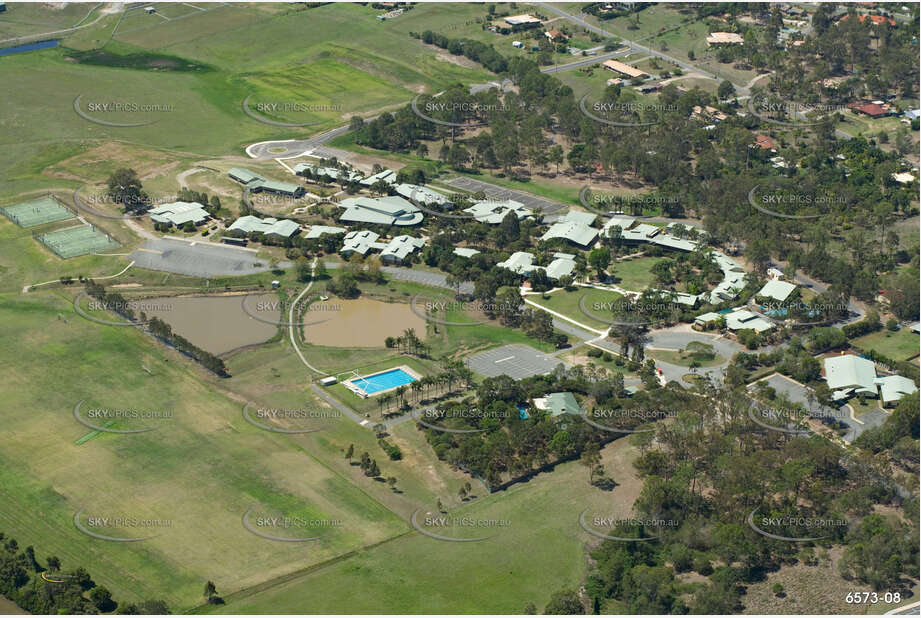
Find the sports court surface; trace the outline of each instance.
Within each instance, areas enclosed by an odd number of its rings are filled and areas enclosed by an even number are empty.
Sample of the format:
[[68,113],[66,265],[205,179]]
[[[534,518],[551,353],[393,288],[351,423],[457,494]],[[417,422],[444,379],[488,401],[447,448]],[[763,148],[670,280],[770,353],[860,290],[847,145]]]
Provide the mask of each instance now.
[[57,255],[65,259],[118,248],[121,245],[107,234],[89,224],[40,235],[36,238]]
[[472,192],[483,191],[488,199],[500,201],[511,199],[520,202],[533,211],[548,214],[563,210],[568,207],[563,204],[520,191],[509,189],[479,180],[466,177],[459,177],[447,180],[445,184],[464,190]]
[[1,208],[0,212],[13,222],[23,228],[29,228],[53,222],[75,218],[75,213],[63,206],[50,196],[46,196],[37,199]]
[[[189,242],[173,239],[162,238],[149,241],[132,253],[128,259],[135,261],[135,267],[179,274],[204,277],[252,274],[268,271],[270,267],[267,261],[257,258],[257,252],[252,250],[219,245],[203,242]],[[290,262],[282,262],[278,265],[282,268],[290,266]]]
[[515,344],[503,346],[472,355],[466,359],[467,366],[472,370],[487,377],[496,377],[500,375],[507,375],[512,378],[518,380],[533,376],[546,374],[552,371],[559,365],[566,365],[563,361],[543,353],[529,346]]

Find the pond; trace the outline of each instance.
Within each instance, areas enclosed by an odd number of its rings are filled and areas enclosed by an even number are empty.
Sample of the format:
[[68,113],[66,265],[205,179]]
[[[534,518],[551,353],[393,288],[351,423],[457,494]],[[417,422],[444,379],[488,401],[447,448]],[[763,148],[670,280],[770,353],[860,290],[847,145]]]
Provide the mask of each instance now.
[[[145,312],[148,316],[155,316],[169,324],[174,332],[187,339],[197,346],[214,354],[221,354],[244,346],[262,343],[274,336],[278,329],[277,325],[256,319],[244,312],[241,305],[243,297],[239,295],[221,295],[217,296],[198,296],[147,298],[142,301]],[[250,295],[246,301],[255,305],[261,303],[278,303],[278,297],[273,294]],[[275,320],[280,320],[280,310],[274,313]],[[269,317],[268,313],[261,313],[259,317]]]
[[0,56],[12,55],[13,54],[25,52],[53,48],[58,45],[58,40],[51,40],[49,41],[43,41],[32,43],[24,44],[12,47],[0,49]]
[[[413,312],[408,303],[390,303],[367,298],[360,298],[347,300],[333,297],[328,301],[311,305],[311,318],[326,320],[320,324],[305,326],[304,331],[306,341],[316,345],[339,347],[383,347],[387,336],[398,337],[407,329],[413,328],[420,339],[424,339],[426,332],[426,323],[424,319]],[[324,303],[331,310],[321,310]]]

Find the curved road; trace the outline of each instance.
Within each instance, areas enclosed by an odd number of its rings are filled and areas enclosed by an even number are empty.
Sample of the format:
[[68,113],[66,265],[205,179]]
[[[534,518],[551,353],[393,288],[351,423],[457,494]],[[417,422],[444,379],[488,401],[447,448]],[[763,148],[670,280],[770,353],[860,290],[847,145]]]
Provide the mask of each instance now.
[[[317,149],[336,137],[349,131],[349,125],[343,125],[308,138],[259,142],[246,147],[246,152],[250,157],[261,160],[294,158]],[[366,121],[374,119],[367,117]]]

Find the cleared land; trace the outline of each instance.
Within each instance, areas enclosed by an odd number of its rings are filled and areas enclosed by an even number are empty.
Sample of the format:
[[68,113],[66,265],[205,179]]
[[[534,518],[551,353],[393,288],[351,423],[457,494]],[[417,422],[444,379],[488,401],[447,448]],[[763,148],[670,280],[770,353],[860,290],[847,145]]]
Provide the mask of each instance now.
[[865,350],[872,350],[894,360],[907,360],[919,355],[919,335],[915,334],[907,327],[902,327],[899,331],[893,332],[885,329],[853,340],[853,344]]
[[609,325],[613,317],[613,309],[611,304],[623,297],[617,293],[599,289],[578,287],[573,291],[559,290],[547,295],[529,295],[528,299],[581,323],[596,328],[602,329]]
[[613,274],[615,283],[627,290],[640,292],[653,283],[654,279],[651,270],[654,265],[662,259],[654,257],[644,257],[640,258],[633,258],[615,263],[607,270]]
[[[607,516],[626,517],[642,485],[630,464],[639,452],[625,440],[617,440],[603,449],[603,463],[619,485],[610,493],[589,487],[586,470],[576,462],[567,463],[510,490],[488,496],[450,511],[449,516],[470,516],[479,519],[505,519],[511,524],[483,542],[451,544],[414,533],[270,588],[230,596],[225,608],[201,608],[205,611],[247,613],[270,607],[277,613],[297,612],[308,606],[315,612],[373,613],[383,607],[398,613],[520,613],[529,601],[543,608],[552,592],[563,587],[578,587],[586,571],[584,547],[592,538],[578,527],[579,512],[590,507]],[[522,548],[528,548],[528,561],[510,561],[508,557],[521,555]]]

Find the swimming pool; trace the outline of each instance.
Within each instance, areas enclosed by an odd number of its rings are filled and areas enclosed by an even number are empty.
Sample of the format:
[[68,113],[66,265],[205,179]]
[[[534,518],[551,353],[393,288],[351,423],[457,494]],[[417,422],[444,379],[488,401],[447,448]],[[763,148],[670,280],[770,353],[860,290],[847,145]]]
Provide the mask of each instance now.
[[349,381],[350,384],[367,395],[371,395],[414,382],[417,378],[411,375],[403,369],[398,368],[367,376],[353,379]]

